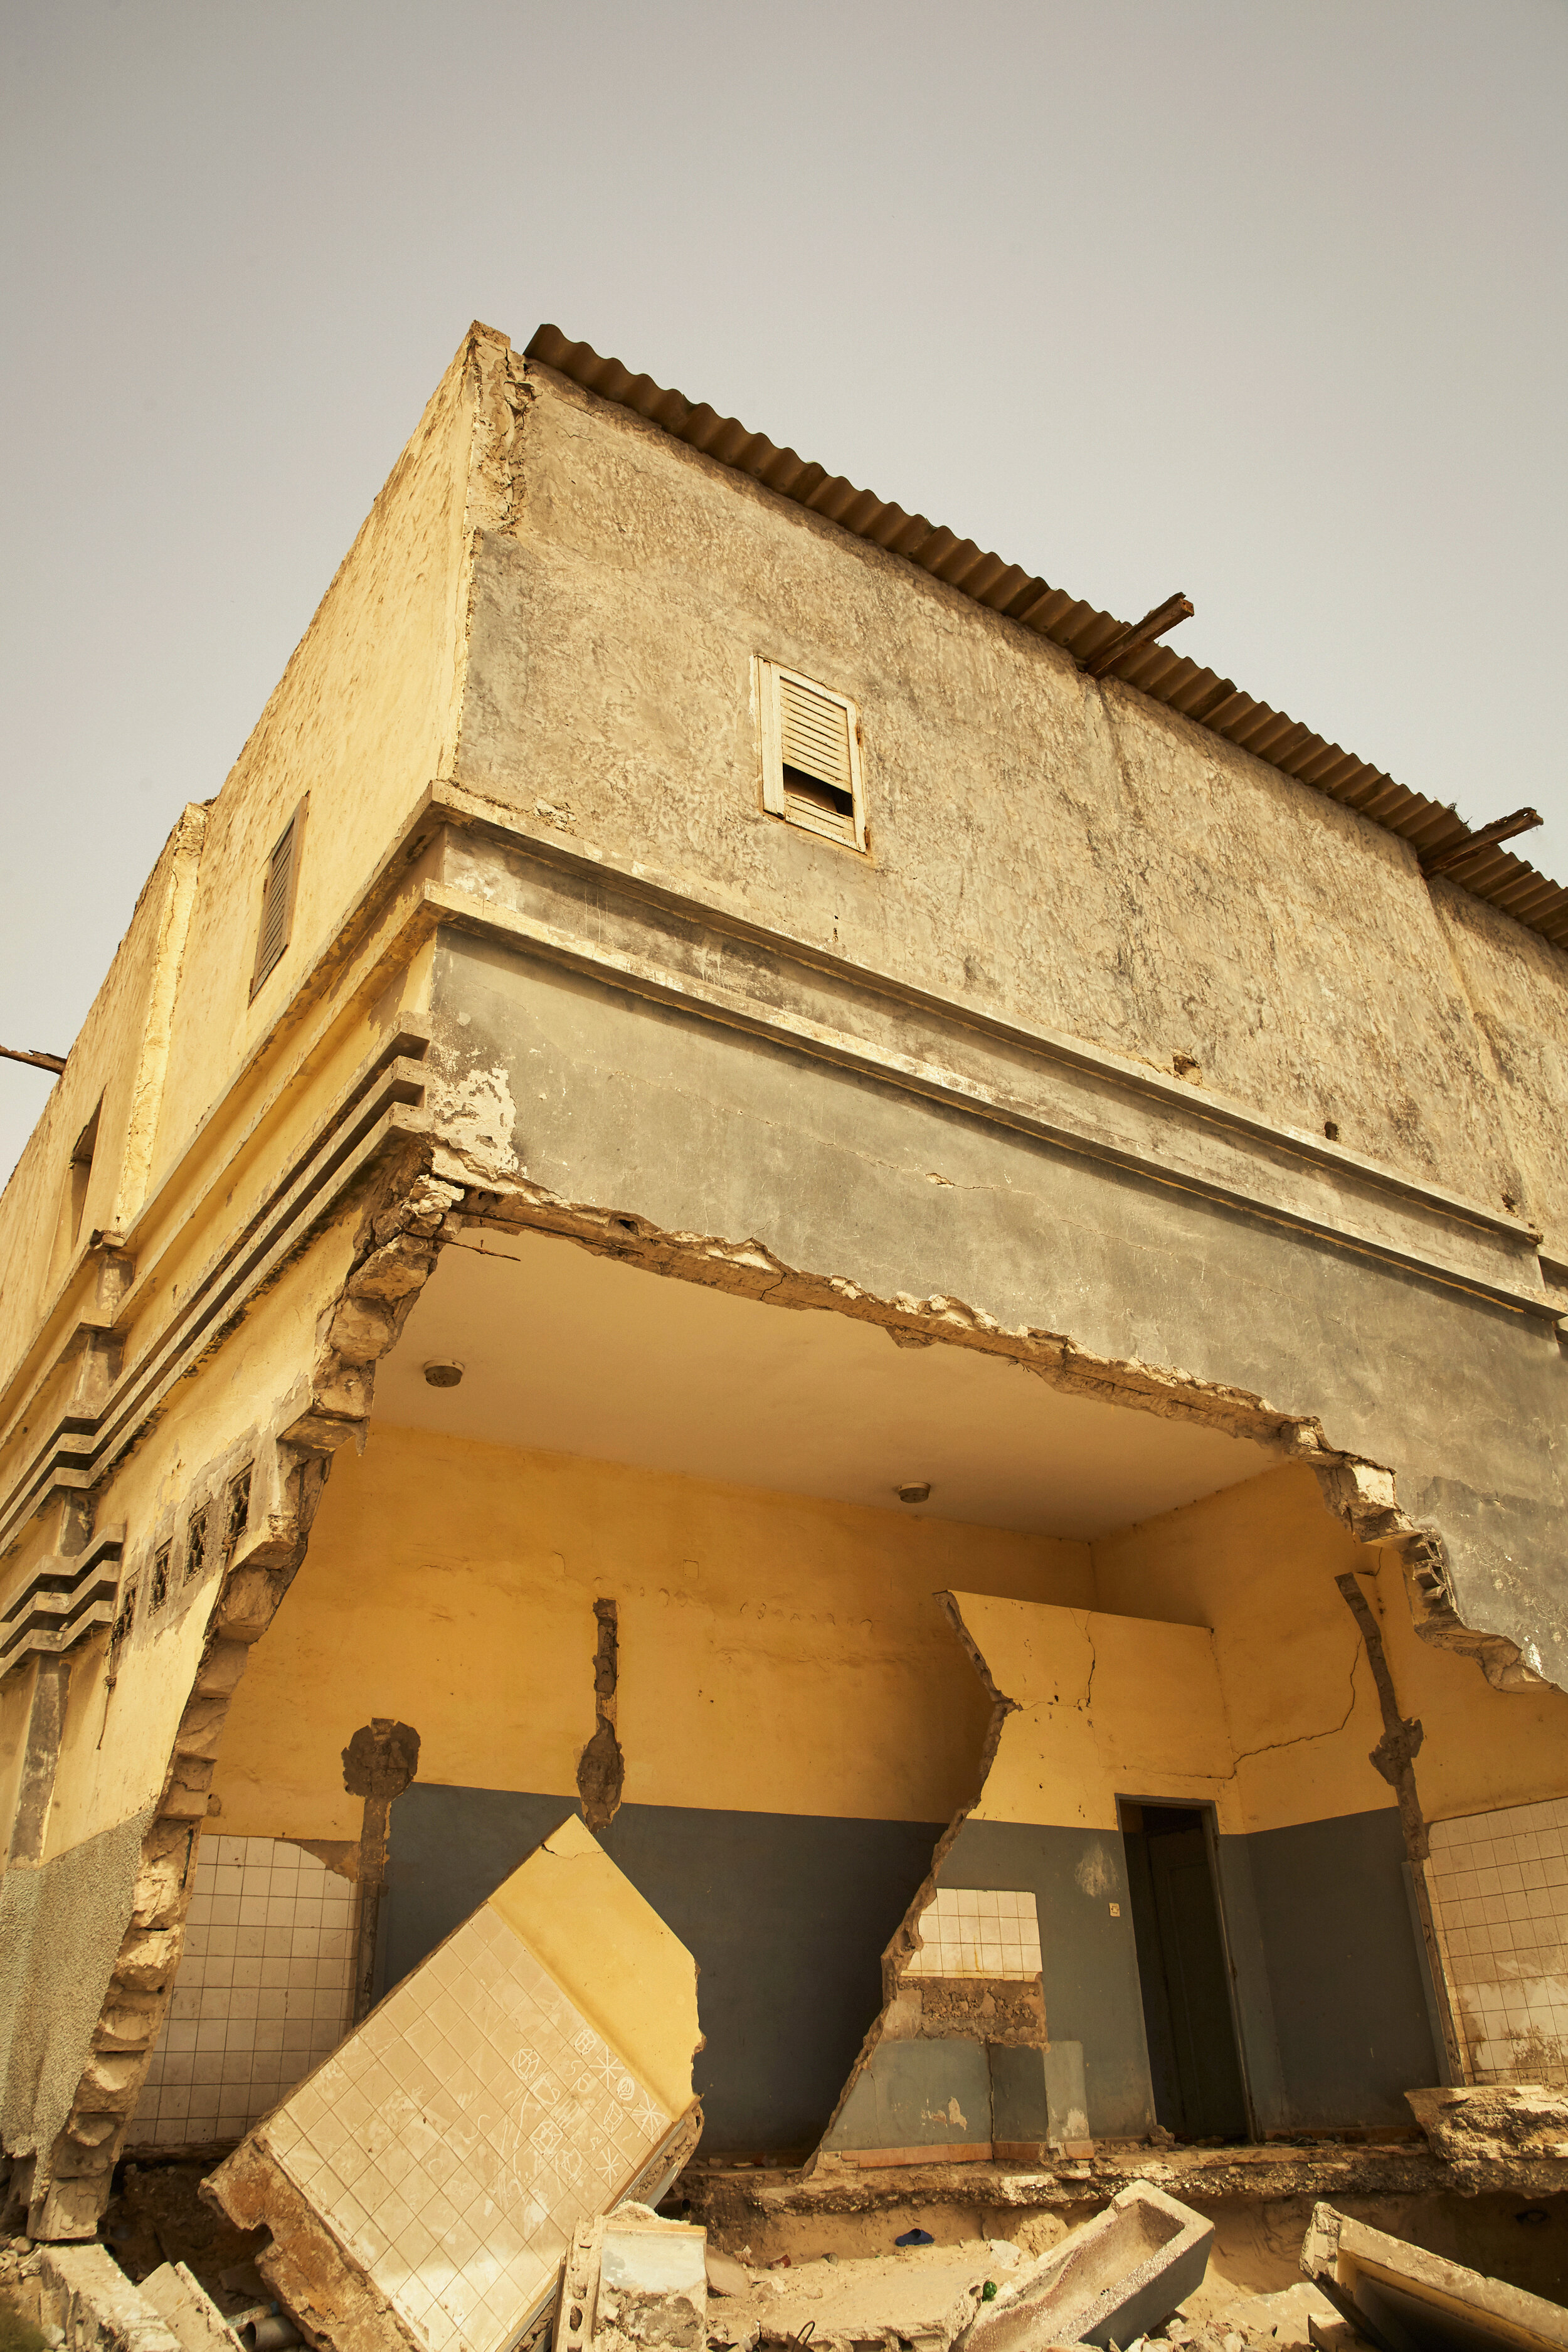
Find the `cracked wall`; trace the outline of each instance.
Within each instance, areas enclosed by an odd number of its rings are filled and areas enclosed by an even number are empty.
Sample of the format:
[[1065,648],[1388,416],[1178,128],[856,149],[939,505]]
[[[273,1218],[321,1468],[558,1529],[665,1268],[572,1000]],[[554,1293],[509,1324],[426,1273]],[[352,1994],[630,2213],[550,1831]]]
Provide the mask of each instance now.
[[[1255,2126],[1263,2134],[1407,2120],[1402,2093],[1439,2070],[1446,1978],[1424,1987],[1398,1804],[1373,1755],[1387,1734],[1361,1621],[1343,1607],[1342,1578],[1363,1592],[1397,1706],[1425,1727],[1414,1765],[1422,1813],[1444,1845],[1486,1837],[1492,1820],[1534,1832],[1558,1782],[1568,1697],[1542,1686],[1499,1692],[1464,1659],[1418,1638],[1397,1553],[1358,1545],[1325,1511],[1310,1474],[1288,1466],[1090,1546],[1099,1612],[961,1596],[953,1603],[960,1636],[994,1704],[979,1796],[950,1826],[884,1963],[887,2004],[849,2079],[827,2147],[844,2161],[848,2095],[884,2044],[932,2030],[911,2008],[930,2006],[931,1985],[908,1970],[935,1890],[1029,1888],[1038,1905],[1045,2040],[1082,2044],[1091,2130],[1098,2136],[1140,2135],[1153,2122],[1118,1798],[1215,1806],[1219,1879]],[[959,2002],[941,2014],[936,2032],[987,2043],[1007,2039]],[[1466,1995],[1468,2042],[1494,2063],[1503,2037],[1475,1993]],[[1543,1948],[1537,1996],[1521,1983],[1506,2013],[1542,2011],[1555,1981]],[[1484,1936],[1461,1925],[1466,1979],[1485,1980]],[[1513,1897],[1521,1910],[1561,1899],[1543,1890]]]

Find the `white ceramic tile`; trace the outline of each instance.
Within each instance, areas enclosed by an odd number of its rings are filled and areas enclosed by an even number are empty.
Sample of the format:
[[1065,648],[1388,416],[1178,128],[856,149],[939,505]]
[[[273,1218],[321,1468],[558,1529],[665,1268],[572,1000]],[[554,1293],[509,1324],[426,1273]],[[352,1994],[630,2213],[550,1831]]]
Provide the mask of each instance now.
[[668,2131],[672,2120],[488,1906],[395,1990],[269,2120],[266,2134],[279,2160],[351,2247],[426,2352],[501,2352],[533,2300],[547,2288],[577,2222],[610,2202]]
[[[153,2067],[202,2064],[203,2105],[171,2136],[168,2112],[160,2108],[153,2136],[162,2146],[176,2138],[238,2137],[264,2115],[342,2038],[350,2011],[348,1943],[353,1892],[315,1857],[282,1841],[207,1836],[200,1847],[184,1954]],[[287,2006],[287,1994],[298,1983],[298,2007]],[[328,1900],[324,1887],[342,1890]]]
[[921,1944],[905,1971],[911,1976],[950,1976],[1023,1979],[1038,1973],[1040,1964],[1036,1899],[1031,1893],[1010,1890],[940,1889],[918,1922]]

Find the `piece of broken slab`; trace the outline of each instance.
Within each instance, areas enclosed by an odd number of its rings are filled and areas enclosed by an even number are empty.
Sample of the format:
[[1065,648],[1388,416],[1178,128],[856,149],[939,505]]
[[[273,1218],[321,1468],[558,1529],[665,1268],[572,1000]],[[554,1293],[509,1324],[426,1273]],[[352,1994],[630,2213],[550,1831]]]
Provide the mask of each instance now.
[[566,2262],[552,2352],[702,2352],[707,2339],[707,2234],[702,2227],[663,2220],[647,2205],[632,2200],[608,2215],[578,2225]]
[[212,2299],[185,2263],[164,2262],[140,2283],[140,2294],[159,2314],[187,2352],[239,2352],[239,2340]]
[[1039,2259],[1020,2280],[981,2308],[959,2341],[963,2352],[1045,2352],[1047,2347],[1079,2343],[1126,2347],[1159,2327],[1203,2282],[1214,2237],[1213,2221],[1141,2180],[1121,2190],[1103,2211]]
[[1326,2202],[1316,2205],[1302,2245],[1301,2268],[1335,2305],[1349,2326],[1386,2352],[1568,2352],[1568,2309],[1464,2267],[1344,2215]]
[[628,2197],[656,2200],[695,2147],[702,2121],[690,2080],[699,2039],[695,1960],[573,1814],[479,1908],[405,1979],[322,2065],[253,2129],[203,2188],[237,2226],[272,2232],[257,2267],[319,2352],[522,2352],[548,2329],[573,2232]]

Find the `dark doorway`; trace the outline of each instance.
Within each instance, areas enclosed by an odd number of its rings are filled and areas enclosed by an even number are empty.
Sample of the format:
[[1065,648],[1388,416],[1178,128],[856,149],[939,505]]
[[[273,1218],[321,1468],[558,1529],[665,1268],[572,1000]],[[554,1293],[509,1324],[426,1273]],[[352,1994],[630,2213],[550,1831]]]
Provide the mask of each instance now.
[[1199,1808],[1120,1801],[1119,1813],[1124,1843],[1157,2122],[1181,2141],[1247,2139],[1247,2110],[1229,1991],[1228,1972],[1205,1811]]

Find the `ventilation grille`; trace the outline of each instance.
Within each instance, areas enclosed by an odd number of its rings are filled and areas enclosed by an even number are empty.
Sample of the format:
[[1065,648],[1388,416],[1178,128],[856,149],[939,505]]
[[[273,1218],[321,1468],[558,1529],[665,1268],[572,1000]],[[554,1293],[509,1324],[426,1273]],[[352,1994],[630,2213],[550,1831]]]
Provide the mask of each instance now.
[[269,856],[264,887],[256,959],[250,990],[253,996],[280,958],[288,942],[293,906],[303,804],[296,811]]
[[855,709],[848,699],[769,662],[761,664],[764,685],[764,806],[807,829],[860,848],[865,844]]

